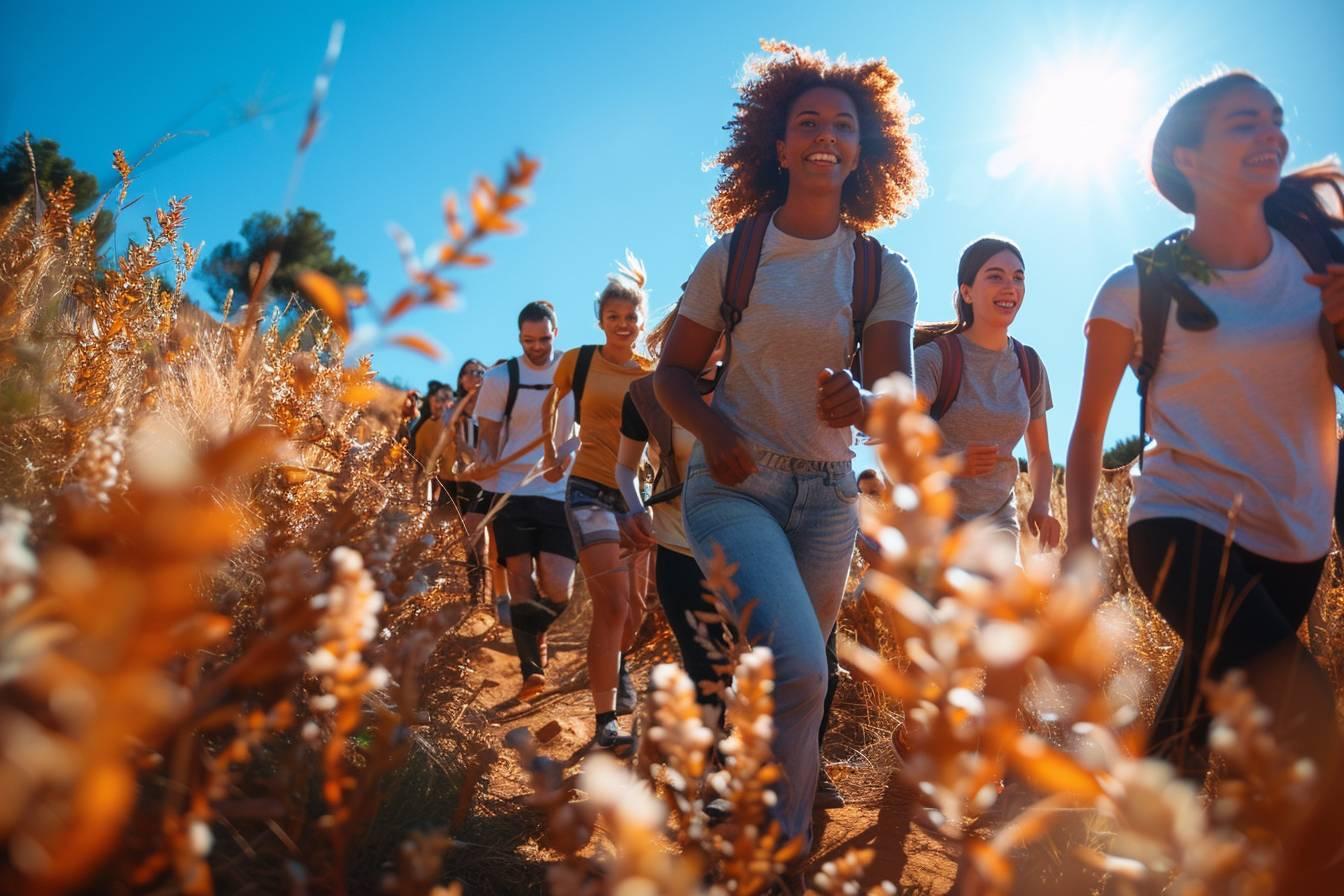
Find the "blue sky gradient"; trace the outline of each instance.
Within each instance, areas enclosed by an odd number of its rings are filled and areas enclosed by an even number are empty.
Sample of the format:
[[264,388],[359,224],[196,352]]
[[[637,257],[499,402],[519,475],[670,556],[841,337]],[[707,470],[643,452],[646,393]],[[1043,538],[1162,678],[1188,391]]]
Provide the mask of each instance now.
[[[334,19],[346,22],[344,50],[333,76],[323,130],[307,157],[293,203],[317,210],[335,231],[337,249],[369,272],[372,295],[388,301],[406,282],[386,225],[396,221],[423,247],[441,238],[440,198],[450,188],[463,193],[476,173],[499,176],[504,161],[520,147],[543,161],[521,236],[497,238],[484,247],[494,264],[461,274],[463,309],[414,313],[403,324],[434,338],[453,355],[438,366],[401,350],[377,349],[374,366],[405,383],[451,377],[464,357],[495,358],[516,353],[515,312],[528,299],[549,298],[560,309],[562,345],[596,340],[591,299],[628,246],[648,263],[655,310],[669,306],[707,242],[701,216],[716,176],[702,167],[722,146],[743,61],[762,37],[776,37],[855,58],[884,55],[901,75],[921,121],[915,128],[929,171],[930,194],[907,220],[876,235],[909,259],[919,281],[921,320],[948,318],[959,250],[981,234],[998,233],[1018,241],[1026,257],[1029,292],[1013,333],[1038,348],[1052,377],[1055,405],[1049,421],[1056,461],[1062,460],[1075,410],[1083,353],[1081,323],[1097,286],[1132,254],[1185,222],[1147,187],[1131,151],[1144,125],[1183,84],[1221,65],[1251,69],[1283,98],[1293,150],[1289,168],[1344,150],[1339,84],[1344,84],[1344,5],[1337,2],[1070,4],[804,3],[577,4],[293,3],[172,6],[149,18],[103,4],[16,5],[6,10],[7,51],[0,60],[0,139],[28,132],[57,140],[82,168],[111,179],[111,152],[121,146],[133,159],[168,131],[180,133],[142,169],[131,194],[145,197],[120,223],[119,238],[139,232],[140,218],[173,195],[190,195],[187,239],[211,247],[236,236],[242,219],[257,210],[281,211],[311,88]],[[1046,158],[1030,158],[1006,176],[991,177],[988,164],[1039,111],[1034,106],[1067,59],[1130,71],[1133,85],[1127,101],[1064,102],[1046,117],[1106,139],[1088,176],[1068,176]],[[1138,406],[1128,379],[1112,415],[1108,442],[1135,432]],[[204,287],[194,279],[188,289],[207,304]]]

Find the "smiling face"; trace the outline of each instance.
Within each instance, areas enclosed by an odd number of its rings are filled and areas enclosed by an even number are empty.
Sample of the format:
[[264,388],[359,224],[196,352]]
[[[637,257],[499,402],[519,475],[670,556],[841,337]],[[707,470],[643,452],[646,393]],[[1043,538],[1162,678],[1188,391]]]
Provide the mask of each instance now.
[[799,188],[840,192],[846,179],[858,166],[860,147],[858,113],[853,99],[843,90],[827,87],[815,87],[804,92],[792,103],[788,111],[784,138],[775,142],[779,165],[788,173],[790,189]]
[[1229,200],[1250,203],[1262,202],[1278,188],[1289,145],[1283,130],[1283,110],[1272,94],[1261,85],[1250,83],[1230,90],[1211,105],[1200,145],[1196,147],[1175,147],[1171,160],[1193,189],[1197,208],[1201,199],[1216,198],[1220,206]]
[[961,298],[972,306],[974,323],[1006,328],[1012,323],[1021,307],[1025,292],[1025,273],[1022,261],[1013,251],[1004,249],[989,258],[976,274],[973,284],[960,286]]
[[449,404],[451,393],[447,387],[440,387],[431,394],[429,399],[431,414],[436,417],[442,414],[445,409]]
[[643,322],[637,305],[633,302],[613,297],[602,304],[599,315],[599,325],[606,337],[606,345],[631,351],[643,328]]
[[549,364],[552,358],[555,337],[558,331],[548,319],[539,321],[525,321],[521,324],[519,332],[519,341],[527,361],[535,367],[543,367]]

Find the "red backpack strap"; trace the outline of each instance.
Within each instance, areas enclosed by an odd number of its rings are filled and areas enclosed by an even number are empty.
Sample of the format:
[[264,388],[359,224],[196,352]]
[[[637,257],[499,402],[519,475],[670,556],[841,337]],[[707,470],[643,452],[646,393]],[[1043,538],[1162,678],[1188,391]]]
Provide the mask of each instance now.
[[1020,373],[1027,396],[1029,405],[1042,381],[1042,366],[1039,356],[1033,348],[1010,337],[1010,341],[1013,347],[1017,357]]
[[[720,313],[724,326],[725,352],[720,370],[726,373],[732,354],[733,345],[732,334],[748,305],[758,266],[764,240],[773,212],[764,211],[737,222],[730,239],[728,266],[725,278]],[[713,389],[717,390],[725,377],[721,375],[715,379]]]
[[880,292],[881,279],[882,247],[875,238],[861,232],[856,234],[854,242],[854,269],[851,308],[854,332],[853,353],[851,368],[857,380],[862,384],[860,351],[864,326],[876,303]]
[[729,243],[729,260],[720,312],[725,325],[725,332],[730,334],[747,308],[760,259],[764,238],[770,223],[772,212],[766,211],[744,219],[735,226]]
[[940,336],[933,340],[940,352],[942,363],[937,393],[929,410],[929,416],[935,420],[941,419],[955,400],[959,392],[964,364],[964,357],[960,341],[955,333],[948,333]]

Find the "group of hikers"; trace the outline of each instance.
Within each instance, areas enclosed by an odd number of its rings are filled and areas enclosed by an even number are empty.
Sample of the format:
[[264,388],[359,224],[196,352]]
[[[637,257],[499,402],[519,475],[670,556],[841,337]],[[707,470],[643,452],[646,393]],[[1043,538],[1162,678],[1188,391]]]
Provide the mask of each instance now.
[[[910,377],[963,467],[953,481],[960,520],[982,519],[1014,544],[1018,536],[1015,445],[1025,437],[1032,499],[1024,518],[1033,537],[1074,557],[1092,550],[1092,519],[1107,419],[1126,366],[1139,375],[1146,442],[1130,512],[1128,548],[1136,580],[1185,645],[1157,714],[1149,748],[1195,778],[1208,767],[1208,718],[1199,681],[1243,667],[1263,700],[1275,700],[1277,731],[1326,752],[1335,745],[1330,681],[1295,634],[1313,598],[1331,542],[1338,453],[1333,385],[1343,383],[1338,345],[1344,338],[1344,172],[1331,161],[1286,176],[1283,111],[1274,94],[1248,73],[1220,74],[1186,91],[1168,109],[1151,148],[1151,181],[1193,223],[1107,278],[1087,314],[1080,406],[1067,457],[1068,532],[1051,514],[1050,380],[1038,354],[1009,334],[1026,296],[1026,259],[1010,240],[986,236],[966,246],[956,272],[952,322],[918,326],[915,278],[907,261],[869,235],[910,212],[923,174],[895,74],[884,61],[840,62],[797,48],[775,47],[742,85],[708,222],[722,236],[701,256],[672,311],[650,326],[645,268],[630,255],[594,303],[602,343],[557,351],[560,322],[549,302],[530,301],[516,317],[522,354],[493,366],[467,361],[455,386],[427,395],[429,415],[412,440],[423,460],[450,415],[470,462],[438,473],[469,528],[491,514],[477,547],[507,604],[527,701],[546,688],[546,632],[569,602],[577,562],[594,607],[587,654],[597,747],[628,755],[634,736],[619,721],[637,702],[623,659],[644,617],[649,570],[689,675],[699,683],[719,680],[696,624],[711,614],[701,585],[717,551],[735,565],[736,606],[746,639],[772,648],[776,674],[774,752],[783,772],[775,813],[785,835],[810,838],[813,807],[841,803],[818,758],[837,675],[833,637],[857,536],[860,484],[852,467],[855,430],[865,431],[878,382],[896,372]],[[1271,686],[1254,674],[1269,657],[1279,663]],[[638,475],[646,449],[657,474],[651,485]],[[449,392],[472,406],[439,414]],[[701,687],[707,711],[717,712],[719,696]],[[881,477],[866,471],[865,490],[881,487]]]

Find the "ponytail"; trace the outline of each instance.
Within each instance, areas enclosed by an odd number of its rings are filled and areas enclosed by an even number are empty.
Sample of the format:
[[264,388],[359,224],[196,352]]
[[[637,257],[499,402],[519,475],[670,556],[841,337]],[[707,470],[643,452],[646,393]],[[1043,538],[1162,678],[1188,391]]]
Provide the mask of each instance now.
[[1282,221],[1293,219],[1302,219],[1319,229],[1334,229],[1344,227],[1344,172],[1337,157],[1331,156],[1283,177],[1277,190],[1264,201],[1266,222],[1282,231]]

